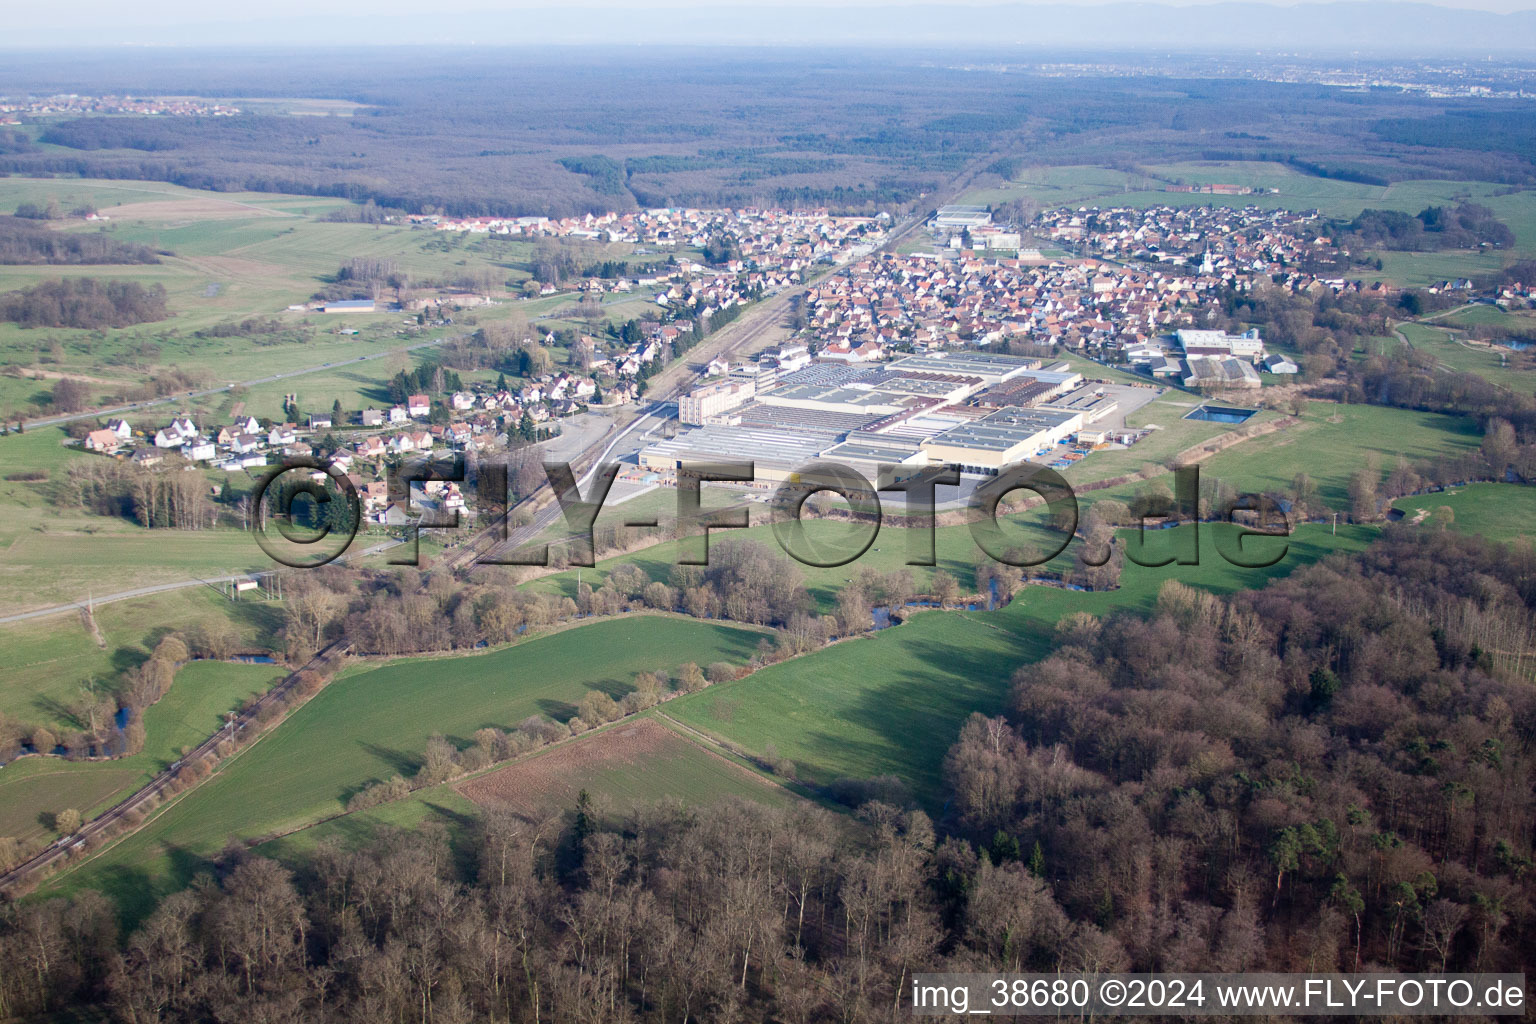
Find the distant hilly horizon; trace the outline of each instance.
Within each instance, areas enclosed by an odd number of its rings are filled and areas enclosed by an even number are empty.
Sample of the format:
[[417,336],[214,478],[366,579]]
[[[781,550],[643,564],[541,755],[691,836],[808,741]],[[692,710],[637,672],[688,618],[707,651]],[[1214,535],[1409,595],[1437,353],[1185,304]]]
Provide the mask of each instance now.
[[1145,2],[1077,6],[1063,3],[950,6],[934,4],[787,8],[774,6],[671,7],[666,5],[482,11],[445,9],[429,14],[367,16],[311,13],[300,21],[262,14],[196,21],[155,23],[137,12],[121,23],[91,19],[62,30],[22,22],[9,28],[6,49],[96,46],[325,47],[392,45],[552,45],[930,47],[947,52],[971,50],[979,57],[1011,51],[1103,52],[1128,51],[1206,52],[1232,50],[1309,54],[1509,56],[1536,52],[1536,11],[1500,13],[1378,0],[1288,5],[1225,1],[1193,7]]

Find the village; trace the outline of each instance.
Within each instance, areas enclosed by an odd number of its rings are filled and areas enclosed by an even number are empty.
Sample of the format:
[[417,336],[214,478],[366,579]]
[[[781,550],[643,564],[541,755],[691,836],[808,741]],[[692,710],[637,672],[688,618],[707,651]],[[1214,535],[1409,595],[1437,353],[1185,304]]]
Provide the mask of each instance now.
[[[392,405],[309,414],[300,422],[266,422],[244,415],[227,424],[200,426],[185,414],[150,432],[117,419],[83,437],[84,448],[147,468],[178,465],[252,474],[290,457],[324,458],[352,478],[371,522],[395,526],[411,521],[383,484],[388,466],[410,455],[501,451],[558,437],[571,417],[643,402],[648,378],[753,301],[797,285],[789,337],[765,350],[710,359],[665,415],[678,431],[625,451],[624,481],[644,485],[671,484],[684,461],[754,460],[758,489],[792,476],[797,466],[818,458],[840,459],[875,474],[880,465],[959,465],[968,477],[981,479],[1020,459],[1064,469],[1099,448],[1133,445],[1141,435],[1125,418],[1170,384],[1213,396],[1254,389],[1302,371],[1294,355],[1268,350],[1258,329],[1234,333],[1202,326],[1201,312],[1221,292],[1251,290],[1260,281],[1302,294],[1364,290],[1387,295],[1395,289],[1338,276],[1349,256],[1318,231],[1318,212],[1221,207],[1051,210],[1022,225],[996,221],[986,206],[949,206],[938,209],[926,224],[933,251],[879,252],[885,220],[769,211],[660,210],[565,219],[418,219],[442,230],[627,241],[641,254],[678,246],[705,251],[712,263],[674,258],[666,275],[584,278],[569,286],[580,292],[641,291],[656,309],[611,338],[534,329],[513,344],[527,351],[567,344],[569,368],[402,396]],[[1049,355],[1063,351],[1147,376],[1141,387],[1092,377]],[[451,484],[445,494],[420,495],[428,507],[463,508],[463,496]],[[325,312],[373,312],[373,302],[356,300],[320,305]],[[1531,295],[1512,287],[1492,299],[1505,306],[1529,304]],[[1049,257],[1024,243],[1038,244],[1076,253]],[[1444,282],[1446,290],[1471,292],[1471,281]]]

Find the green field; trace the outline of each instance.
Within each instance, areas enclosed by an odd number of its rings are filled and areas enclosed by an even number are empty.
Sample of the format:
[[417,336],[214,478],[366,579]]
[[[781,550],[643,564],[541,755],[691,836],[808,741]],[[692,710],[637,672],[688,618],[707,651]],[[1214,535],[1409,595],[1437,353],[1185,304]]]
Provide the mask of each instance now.
[[1392,469],[1399,454],[1411,459],[1426,459],[1476,447],[1482,438],[1474,422],[1468,418],[1382,407],[1311,402],[1298,422],[1287,429],[1247,440],[1202,462],[1201,475],[1219,477],[1244,490],[1288,490],[1297,472],[1307,472],[1317,486],[1320,499],[1334,508],[1347,508],[1349,478],[1373,453],[1379,460],[1383,476]]
[[159,640],[172,631],[187,631],[206,623],[227,626],[235,650],[246,652],[270,651],[277,641],[284,614],[278,602],[259,600],[230,601],[208,587],[172,591],[98,606],[94,611],[101,644],[87,630],[79,614],[67,613],[7,624],[3,628],[8,657],[0,671],[0,714],[28,726],[42,726],[55,730],[76,728],[68,707],[80,698],[83,683],[104,692],[115,692],[123,672],[142,663]]
[[1357,275],[1369,281],[1380,279],[1393,282],[1403,287],[1431,287],[1449,280],[1481,277],[1496,273],[1510,261],[1505,254],[1498,251],[1478,252],[1456,251],[1434,252],[1386,252],[1376,253],[1382,262],[1382,270]]
[[478,814],[477,806],[448,786],[436,786],[413,794],[408,798],[329,819],[277,838],[260,843],[255,848],[261,855],[274,858],[296,870],[301,869],[320,842],[338,843],[347,848],[364,845],[388,829],[417,830],[430,821],[452,829],[459,829]]
[[431,733],[442,732],[463,745],[482,726],[512,727],[531,714],[565,719],[585,692],[596,687],[617,695],[627,691],[635,671],[674,667],[683,662],[747,661],[762,634],[753,630],[670,617],[632,616],[573,628],[486,653],[447,658],[409,659],[343,675],[256,745],[225,765],[214,778],[158,815],[147,826],[89,864],[59,880],[51,889],[103,888],[129,906],[144,906],[158,886],[183,884],[232,837],[251,839],[293,830],[340,813],[349,797],[372,781],[412,773]]
[[116,760],[100,762],[70,762],[58,757],[23,757],[0,772],[0,834],[29,840],[50,835],[45,819],[61,810],[74,807],[90,818],[136,790],[218,729],[228,711],[237,709],[246,699],[266,691],[283,673],[275,666],[196,661],[179,669],[169,694],[144,712],[145,744],[143,751]]
[[1442,507],[1450,507],[1454,514],[1453,530],[1502,542],[1534,537],[1536,531],[1536,488],[1511,484],[1474,484],[1463,488],[1399,499],[1392,504],[1404,513],[1408,521],[1414,520],[1421,511],[1433,514]]
[[[298,868],[321,841],[350,846],[368,841],[385,828],[419,829],[427,821],[439,823],[459,834],[465,822],[481,814],[481,805],[464,794],[487,785],[504,788],[516,797],[512,811],[538,817],[571,809],[585,790],[596,813],[618,826],[630,811],[665,799],[696,807],[737,799],[782,806],[796,799],[789,791],[682,734],[653,713],[598,730],[477,776],[475,780],[429,787],[399,801],[335,817],[259,845],[257,850]],[[623,737],[613,735],[641,724],[662,736],[641,753],[625,749]]]
[[[1149,611],[1164,580],[1175,579],[1219,593],[1254,587],[1334,551],[1360,550],[1376,533],[1372,528],[1342,528],[1336,536],[1320,525],[1299,528],[1285,557],[1270,569],[1237,569],[1219,556],[1215,541],[1222,528],[1200,527],[1200,565],[1149,568],[1127,563],[1119,590],[1091,593],[1027,586],[1008,607],[995,612],[921,612],[900,626],[838,644],[668,704],[668,715],[757,755],[770,743],[795,764],[798,776],[822,784],[842,776],[862,778],[885,773],[896,775],[934,812],[942,800],[941,762],[962,721],[973,711],[996,713],[1004,707],[1012,670],[1045,654],[1056,622],[1071,612]],[[1169,552],[1181,530],[1154,533],[1144,561]]]
[[839,778],[892,774],[905,780],[930,808],[940,800],[942,759],[961,722],[971,711],[1000,711],[1011,671],[1038,652],[1032,638],[995,625],[979,613],[927,612],[902,625],[871,636],[856,638],[668,704],[668,715],[757,755],[771,743],[795,764],[796,777],[812,783],[827,783]]
[[[21,328],[0,323],[0,369],[60,371],[85,377],[100,401],[173,366],[208,384],[258,379],[271,373],[308,368],[429,339],[433,335],[386,313],[336,317],[287,312],[287,306],[308,301],[350,258],[391,259],[418,287],[478,280],[496,288],[515,287],[527,278],[535,244],[488,237],[467,237],[423,227],[334,223],[319,218],[345,201],[296,196],[203,192],[150,182],[105,182],[74,179],[0,178],[0,212],[22,203],[57,199],[64,209],[90,202],[111,216],[106,224],[63,223],[59,230],[97,232],[172,253],[151,266],[0,266],[0,292],[66,276],[124,279],[166,287],[170,320],[104,332]],[[364,380],[341,375],[296,388],[327,405],[338,397],[350,409],[377,401],[377,385],[400,368],[384,359],[349,369]],[[594,326],[565,318],[575,307],[568,294],[527,302],[512,300],[460,316],[464,326],[519,313],[547,328]],[[31,380],[23,376],[0,376],[0,414],[44,411],[51,380]],[[197,338],[195,331],[249,317],[280,319],[286,336]],[[647,297],[616,295],[603,299],[607,323],[630,318],[650,307]],[[630,245],[590,243],[579,246],[581,262],[630,258]],[[290,384],[253,396],[256,415],[275,415]],[[342,327],[358,329],[356,337],[335,333]]]
[[1422,322],[1451,327],[1493,326],[1507,329],[1536,328],[1536,317],[1529,313],[1513,313],[1496,306],[1479,303],[1424,317]]
[[[1415,350],[1432,355],[1441,366],[1460,372],[1478,375],[1491,382],[1523,394],[1530,394],[1536,387],[1536,374],[1526,353],[1518,353],[1503,347],[1466,341],[1455,333],[1422,323],[1404,323],[1397,328]],[[1487,307],[1474,307],[1468,314]]]

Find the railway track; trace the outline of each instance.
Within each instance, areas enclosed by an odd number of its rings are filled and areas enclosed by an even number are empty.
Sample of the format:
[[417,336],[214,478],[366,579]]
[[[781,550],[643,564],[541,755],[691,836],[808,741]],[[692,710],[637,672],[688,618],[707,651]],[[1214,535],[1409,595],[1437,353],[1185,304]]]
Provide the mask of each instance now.
[[284,700],[297,685],[303,672],[333,667],[350,649],[350,641],[342,639],[327,645],[303,666],[296,669],[192,751],[121,802],[84,825],[72,835],[63,837],[38,854],[0,876],[0,891],[9,892],[47,868],[69,857],[74,850],[84,849],[91,840],[102,835],[128,815],[162,794],[178,779],[187,764],[212,752],[223,742],[240,734],[254,723],[264,709]]

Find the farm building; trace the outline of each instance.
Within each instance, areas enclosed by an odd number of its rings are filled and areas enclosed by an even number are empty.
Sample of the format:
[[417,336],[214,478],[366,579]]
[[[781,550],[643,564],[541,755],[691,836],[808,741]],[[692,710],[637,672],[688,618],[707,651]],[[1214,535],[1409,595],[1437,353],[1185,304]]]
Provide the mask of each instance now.
[[321,308],[321,312],[328,314],[345,313],[372,313],[377,311],[376,301],[372,299],[359,299],[357,300],[341,300],[326,302]]

